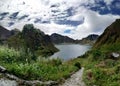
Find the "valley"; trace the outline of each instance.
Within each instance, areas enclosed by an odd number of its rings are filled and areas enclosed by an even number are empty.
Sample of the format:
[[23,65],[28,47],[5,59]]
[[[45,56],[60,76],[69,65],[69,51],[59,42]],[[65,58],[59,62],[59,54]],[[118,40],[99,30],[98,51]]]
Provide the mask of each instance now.
[[[101,35],[96,39],[94,40],[92,48],[90,45],[81,45],[72,40],[73,41],[66,41],[66,38],[63,42],[57,43],[55,43],[59,45],[55,45],[54,46],[55,42],[51,41],[51,40],[50,36],[46,35],[41,31],[35,28],[32,24],[28,24],[23,27],[23,31],[19,32],[18,30],[16,34],[12,35],[10,34],[11,32],[4,29],[8,33],[4,34],[1,30],[2,35],[0,36],[1,40],[0,53],[0,76],[1,80],[3,80],[7,77],[9,83],[10,78],[4,75],[6,74],[10,74],[15,75],[15,76],[20,78],[20,80],[13,79],[16,81],[14,84],[23,85],[41,85],[41,84],[47,86],[46,82],[51,82],[49,81],[56,82],[51,85],[51,86],[63,84],[63,86],[73,84],[78,83],[82,78],[86,86],[91,86],[95,85],[100,86],[119,86],[120,77],[120,33],[119,35],[120,29],[120,19],[118,19],[106,28],[102,35]],[[31,84],[30,83],[30,82],[26,84],[27,81],[35,81],[33,80],[37,80],[39,81]],[[72,77],[79,80],[75,82],[72,78]],[[52,59],[48,57],[46,59],[46,56],[51,56],[52,54]],[[82,71],[82,74],[83,75],[79,75],[79,71]],[[63,36],[59,38],[63,39],[65,37]],[[19,81],[21,80],[25,81],[24,83]],[[60,54],[59,56],[60,52],[64,52],[61,55]],[[84,71],[80,68],[84,67]],[[66,60],[65,63],[62,59]],[[63,43],[61,46],[59,43]],[[4,83],[4,81],[0,81],[2,83]],[[71,43],[76,43],[74,44],[69,44]],[[57,58],[57,57],[61,57],[62,58]],[[80,85],[76,85],[74,86],[78,86]],[[50,86],[50,83],[49,84],[48,86]],[[94,39],[92,36],[91,37]],[[68,56],[70,55],[71,57]]]

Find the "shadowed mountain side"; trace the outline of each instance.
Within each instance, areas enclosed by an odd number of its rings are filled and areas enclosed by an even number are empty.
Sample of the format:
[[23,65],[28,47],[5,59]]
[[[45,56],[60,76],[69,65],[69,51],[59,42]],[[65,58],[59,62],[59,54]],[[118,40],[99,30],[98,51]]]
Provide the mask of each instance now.
[[4,40],[8,38],[9,36],[10,38],[11,32],[5,28],[1,26],[0,27],[0,39],[3,39]]
[[32,24],[26,24],[23,28],[23,30],[21,32],[16,29],[15,29],[11,31],[7,30],[4,28],[5,29],[0,29],[0,34],[1,32],[2,38],[4,38],[6,40],[9,47],[13,47],[17,49],[21,49],[21,47],[24,51],[25,49],[25,52],[29,52],[29,51],[37,55],[41,55],[46,56],[52,55],[53,53],[58,51],[58,50],[53,44],[51,41],[49,36],[44,34],[44,32],[40,31],[41,30],[35,28]]
[[54,44],[67,43],[71,43],[84,44],[92,44],[96,41],[99,36],[95,34],[91,34],[84,38],[80,40],[75,40],[67,36],[63,36],[59,34],[55,33],[50,36],[50,37],[52,41]]
[[120,19],[117,19],[116,21],[111,24],[111,25],[106,28],[103,34],[99,37],[94,46],[94,47],[98,47],[103,45],[106,44],[120,43]]
[[59,34],[55,33],[50,36],[50,37],[53,43],[57,44],[64,43],[74,43],[75,41],[75,40],[67,36],[63,36]]

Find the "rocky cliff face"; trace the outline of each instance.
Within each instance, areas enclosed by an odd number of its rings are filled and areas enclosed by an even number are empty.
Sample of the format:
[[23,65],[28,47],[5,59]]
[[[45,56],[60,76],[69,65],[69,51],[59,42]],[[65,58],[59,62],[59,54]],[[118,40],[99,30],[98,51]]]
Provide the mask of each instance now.
[[57,44],[64,43],[74,43],[75,41],[75,40],[67,36],[63,36],[59,34],[55,33],[50,36],[50,37],[53,43]]
[[107,27],[103,33],[98,39],[95,44],[94,47],[98,47],[105,44],[110,44],[119,43],[120,45],[120,19],[117,19],[116,21],[111,24],[111,25]]

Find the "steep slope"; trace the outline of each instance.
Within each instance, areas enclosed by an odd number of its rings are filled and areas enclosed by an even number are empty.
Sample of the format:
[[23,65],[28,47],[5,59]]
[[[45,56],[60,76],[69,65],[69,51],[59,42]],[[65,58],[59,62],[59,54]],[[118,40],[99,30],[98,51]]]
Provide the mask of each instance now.
[[0,43],[4,43],[7,39],[7,38],[11,36],[11,32],[5,28],[1,26],[0,27]]
[[11,34],[11,32],[5,28],[1,26],[0,27],[0,39],[4,39],[3,40],[8,38]]
[[53,43],[57,44],[64,43],[74,43],[75,41],[75,40],[67,36],[63,36],[59,34],[55,33],[50,36],[50,37]]
[[103,34],[99,37],[94,46],[97,47],[99,47],[105,44],[110,44],[119,43],[120,45],[120,19],[117,19],[116,21],[111,24],[111,25],[106,28]]
[[86,81],[87,86],[94,86],[92,85],[101,86],[120,86],[120,56],[120,19],[117,19],[116,21],[111,24],[111,25],[107,27],[103,33],[98,39],[93,47],[91,51],[90,51],[85,55],[88,55],[86,60],[88,60],[85,65],[84,78],[85,83]]
[[41,55],[45,56],[50,55],[59,50],[52,44],[52,43],[49,36],[44,34],[44,32],[40,31],[41,30],[35,28],[32,24],[26,24],[23,28],[22,32],[20,32],[16,35],[13,36],[8,39],[8,45],[13,47],[15,48],[19,48],[17,49],[22,48],[24,48],[26,52],[31,51],[33,53],[38,54],[36,55]]

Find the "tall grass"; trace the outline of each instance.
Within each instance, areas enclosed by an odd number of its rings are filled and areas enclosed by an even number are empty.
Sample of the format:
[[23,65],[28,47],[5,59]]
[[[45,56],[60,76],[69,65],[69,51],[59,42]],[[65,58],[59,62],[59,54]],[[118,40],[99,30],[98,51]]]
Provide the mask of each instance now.
[[35,60],[33,59],[33,55],[31,55],[31,53],[26,54],[22,49],[20,50],[16,50],[12,48],[8,48],[7,46],[0,46],[0,63],[1,63],[0,65],[4,66],[8,71],[8,72],[13,74],[23,79],[32,80],[43,80],[41,81],[54,80],[58,81],[65,80],[62,78],[68,78],[71,74],[79,69],[76,65],[75,67],[74,64],[69,64],[68,62],[62,63],[63,62],[59,59],[39,59],[40,57],[39,58],[35,57],[36,58],[38,59]]
[[6,63],[10,63],[19,62],[24,62],[22,63],[27,62],[29,62],[36,59],[36,57],[35,57],[30,53],[32,52],[27,53],[23,50],[25,49],[21,49],[19,50],[12,48],[7,47],[9,46],[0,46],[0,61],[2,61]]
[[109,55],[111,55],[112,52],[115,52],[120,53],[120,43],[116,43],[112,44],[104,45],[98,48],[94,49],[91,50],[89,54],[87,59],[85,59],[83,60],[87,62],[85,62],[85,67],[84,76],[83,78],[87,85],[88,86],[94,86],[92,85],[101,86],[120,86],[120,65],[119,67],[120,63],[120,59],[115,60],[110,58]]

